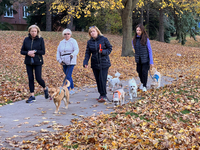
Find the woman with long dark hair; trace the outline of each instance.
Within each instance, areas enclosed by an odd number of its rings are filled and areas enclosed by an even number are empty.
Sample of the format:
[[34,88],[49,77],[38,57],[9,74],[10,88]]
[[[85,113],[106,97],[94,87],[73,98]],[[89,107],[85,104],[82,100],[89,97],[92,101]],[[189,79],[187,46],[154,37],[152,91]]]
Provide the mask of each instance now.
[[147,86],[146,88],[148,76],[148,71],[150,68],[150,66],[153,67],[153,58],[152,51],[149,38],[147,32],[145,30],[144,26],[140,24],[139,23],[136,27],[136,33],[133,39],[132,43],[133,47],[135,50],[135,60],[137,64],[137,71],[141,82],[140,89],[142,89],[144,92],[147,91]]

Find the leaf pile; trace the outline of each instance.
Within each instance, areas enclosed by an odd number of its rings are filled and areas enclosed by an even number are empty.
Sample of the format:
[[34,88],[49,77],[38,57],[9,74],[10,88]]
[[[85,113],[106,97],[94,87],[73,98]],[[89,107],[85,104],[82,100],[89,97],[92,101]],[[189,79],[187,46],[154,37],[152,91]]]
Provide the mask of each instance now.
[[[27,32],[9,31],[0,31],[0,49],[1,53],[0,58],[1,61],[0,66],[0,105],[20,100],[29,97],[28,79],[24,62],[24,56],[20,54],[21,47],[24,39],[27,35]],[[153,50],[154,62],[157,68],[163,75],[168,76],[175,78],[182,76],[193,75],[199,71],[199,48],[186,47],[178,45],[173,45],[159,42],[155,41],[151,41],[152,48]],[[62,85],[63,80],[65,76],[62,69],[60,65],[56,60],[56,55],[57,47],[59,43],[62,39],[61,32],[43,32],[42,37],[44,38],[46,50],[46,54],[44,56],[44,63],[43,67],[42,76],[45,82],[48,87],[58,87]],[[127,79],[138,76],[136,70],[136,66],[134,57],[121,57],[122,40],[122,36],[112,35],[105,35],[113,46],[113,50],[110,56],[112,66],[111,66],[109,70],[109,74],[114,75],[117,71],[121,73],[120,79],[124,80]],[[76,87],[80,87],[93,85],[96,83],[92,80],[94,77],[91,69],[86,69],[82,66],[85,53],[86,45],[88,39],[88,34],[84,32],[73,32],[72,37],[76,39],[79,45],[79,49],[80,49],[76,65],[73,72],[73,77],[74,83]],[[41,86],[40,87],[36,81],[35,84],[35,94],[43,94]],[[177,56],[177,54],[181,54],[181,56]]]
[[35,137],[35,140],[31,141],[24,141],[20,148],[39,149],[64,149],[71,148],[96,150],[117,149],[200,149],[200,104],[199,100],[200,94],[200,78],[187,78],[182,78],[175,83],[156,90],[150,90],[145,94],[143,94],[143,98],[137,101],[124,105],[124,107],[117,107],[115,111],[110,114],[102,114],[97,116],[93,115],[89,117],[85,118],[81,121],[75,120],[77,119],[72,120],[73,124],[68,126],[63,127],[63,129],[54,133],[48,133]]

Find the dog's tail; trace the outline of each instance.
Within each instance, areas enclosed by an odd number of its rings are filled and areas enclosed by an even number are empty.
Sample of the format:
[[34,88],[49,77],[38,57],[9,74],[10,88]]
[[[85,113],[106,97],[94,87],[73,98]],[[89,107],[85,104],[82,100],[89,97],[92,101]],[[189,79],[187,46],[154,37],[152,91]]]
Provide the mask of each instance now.
[[115,75],[118,79],[121,74],[118,72],[116,72]]
[[70,85],[70,81],[66,79],[65,82],[64,86],[65,86],[69,87]]

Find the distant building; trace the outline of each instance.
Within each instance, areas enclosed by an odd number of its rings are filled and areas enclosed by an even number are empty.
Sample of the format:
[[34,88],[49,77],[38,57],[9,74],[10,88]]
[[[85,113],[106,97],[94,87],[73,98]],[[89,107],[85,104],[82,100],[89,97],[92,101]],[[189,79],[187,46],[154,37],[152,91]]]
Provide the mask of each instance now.
[[[24,4],[26,3],[23,3],[15,2],[11,7],[17,11],[17,12],[18,13],[14,14],[12,9],[8,8],[8,9],[5,13],[4,11],[4,15],[0,16],[1,23],[2,22],[7,22],[11,24],[14,28],[14,30],[23,31],[27,29],[27,25],[26,20],[25,20],[28,15],[27,9],[28,7]],[[5,7],[7,7],[6,5]]]

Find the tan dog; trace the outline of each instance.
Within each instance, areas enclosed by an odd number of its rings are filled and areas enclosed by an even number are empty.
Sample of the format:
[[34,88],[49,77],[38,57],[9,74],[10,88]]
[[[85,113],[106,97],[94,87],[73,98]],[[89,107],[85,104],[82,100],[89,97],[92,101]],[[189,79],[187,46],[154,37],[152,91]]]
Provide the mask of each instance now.
[[157,71],[156,68],[152,68],[153,78],[152,76],[153,80],[151,84],[151,87],[154,88],[160,88],[161,84],[161,76],[160,72]]
[[70,83],[67,79],[67,84],[62,87],[58,88],[50,88],[49,91],[49,95],[51,100],[53,97],[54,104],[56,105],[56,109],[54,113],[58,113],[61,102],[63,100],[65,104],[65,108],[67,109],[68,108],[69,100],[69,93],[68,88],[70,85]]

